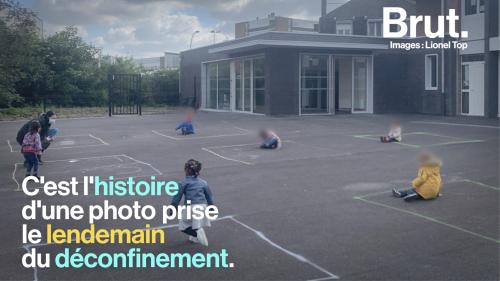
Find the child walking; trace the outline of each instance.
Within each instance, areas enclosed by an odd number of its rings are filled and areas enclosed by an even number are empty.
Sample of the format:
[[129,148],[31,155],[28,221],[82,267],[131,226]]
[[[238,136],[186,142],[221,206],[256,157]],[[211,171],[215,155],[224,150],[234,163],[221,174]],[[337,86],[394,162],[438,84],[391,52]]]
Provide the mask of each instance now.
[[[37,121],[32,121],[31,123],[29,132],[25,134],[22,143],[21,152],[25,158],[26,176],[27,177],[31,175],[38,177],[38,168],[39,162],[38,157],[42,151],[42,146],[40,136],[41,124]],[[30,173],[33,171],[33,174]]]
[[182,135],[187,135],[194,134],[194,127],[192,123],[193,114],[192,112],[188,112],[184,121],[177,126],[175,130],[177,131],[180,130]]
[[412,182],[413,188],[405,190],[399,190],[393,189],[392,192],[395,197],[402,198],[406,201],[409,201],[421,199],[427,200],[437,198],[440,194],[442,183],[440,172],[440,169],[442,164],[439,159],[429,152],[424,152],[419,155],[419,167],[417,177]]
[[381,142],[384,143],[397,142],[401,142],[402,140],[402,129],[400,124],[399,121],[394,121],[391,126],[390,130],[387,136],[384,136],[380,137]]
[[[186,205],[189,200],[192,207],[198,205],[204,210],[206,207],[213,204],[212,194],[207,182],[199,177],[202,166],[202,164],[194,159],[190,159],[185,163],[184,170],[186,175],[185,180],[181,183],[179,193],[173,197],[171,205],[177,207],[184,195]],[[211,226],[209,219],[205,217],[201,219],[186,219],[187,215],[187,209],[182,209],[182,218],[179,223],[179,229],[186,234],[189,235],[189,240],[195,243],[199,243],[205,246],[208,246],[208,241],[205,232],[203,228]]]

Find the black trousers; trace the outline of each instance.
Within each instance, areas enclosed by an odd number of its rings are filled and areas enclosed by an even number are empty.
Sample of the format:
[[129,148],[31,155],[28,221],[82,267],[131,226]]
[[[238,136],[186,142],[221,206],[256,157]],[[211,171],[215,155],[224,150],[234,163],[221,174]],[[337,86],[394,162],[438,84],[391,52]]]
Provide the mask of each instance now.
[[194,231],[191,227],[189,227],[184,230],[182,232],[188,235],[195,237],[197,237],[197,233],[195,229]]

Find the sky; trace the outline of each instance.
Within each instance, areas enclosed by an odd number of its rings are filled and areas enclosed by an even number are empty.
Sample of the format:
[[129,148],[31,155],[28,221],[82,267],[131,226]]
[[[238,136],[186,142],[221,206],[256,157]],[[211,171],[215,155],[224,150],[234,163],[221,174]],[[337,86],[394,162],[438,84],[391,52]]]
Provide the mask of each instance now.
[[[238,22],[267,17],[272,11],[277,15],[303,19],[318,20],[321,12],[321,0],[17,0],[24,6],[33,10],[43,20],[44,34],[48,35],[61,30],[66,26],[75,26],[85,41],[103,49],[104,54],[123,56],[131,56],[137,58],[160,56],[164,51],[178,52],[188,49],[193,31],[199,31],[193,38],[193,48],[214,43],[213,30],[217,31],[214,42],[219,42],[234,39],[234,24]],[[332,10],[348,0],[329,0],[328,10]]]

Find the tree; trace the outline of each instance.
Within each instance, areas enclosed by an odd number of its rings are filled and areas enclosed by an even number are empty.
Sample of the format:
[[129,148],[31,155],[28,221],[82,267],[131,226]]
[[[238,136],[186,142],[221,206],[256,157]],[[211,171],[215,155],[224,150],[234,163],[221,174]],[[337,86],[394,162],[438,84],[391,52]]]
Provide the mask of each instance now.
[[40,46],[39,30],[36,24],[36,15],[31,11],[22,7],[17,3],[10,0],[0,0],[0,100],[0,107],[8,107],[14,102],[22,102],[22,94],[17,87],[19,86],[23,89],[27,80],[33,81],[42,78],[38,75],[44,67],[38,51]]

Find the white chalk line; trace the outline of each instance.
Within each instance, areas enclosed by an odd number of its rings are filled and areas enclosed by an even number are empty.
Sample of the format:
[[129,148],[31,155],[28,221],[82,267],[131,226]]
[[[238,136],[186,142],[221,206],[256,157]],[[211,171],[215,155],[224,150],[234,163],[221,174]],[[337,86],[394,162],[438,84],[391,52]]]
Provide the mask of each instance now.
[[[256,146],[256,147],[260,146],[260,143],[245,143],[243,144],[227,145],[215,146],[206,147],[209,149],[213,149],[230,148],[235,147],[252,146]],[[294,143],[294,141],[289,140],[285,140],[281,142],[284,143]]]
[[157,135],[168,138],[173,140],[177,140],[177,138],[172,137],[161,133],[155,130],[152,130],[152,134],[153,133]]
[[469,124],[457,123],[437,122],[423,121],[411,121],[411,123],[420,124],[440,125],[450,126],[454,126],[473,127],[483,128],[496,129],[500,129],[500,127],[496,126],[482,125]]
[[[51,150],[69,149],[78,148],[94,147],[97,146],[109,145],[110,144],[99,138],[91,134],[87,134],[89,135],[71,135],[59,136],[58,138],[78,137],[90,137],[102,143],[100,144],[94,144],[75,146],[70,146],[56,147],[52,147]],[[20,151],[14,149],[10,142],[10,140],[6,140],[10,148],[10,152],[15,153],[19,153]]]
[[225,160],[231,161],[243,164],[251,166],[253,163],[243,161],[227,157],[221,155],[207,148],[202,147],[204,148],[201,149],[216,156],[221,158]]
[[120,155],[122,156],[130,159],[136,162],[146,165],[150,167],[156,172],[159,174],[157,175],[163,175],[163,173],[152,165],[152,164],[142,161],[136,159],[132,157],[125,154],[122,154],[124,155]]
[[[307,263],[320,271],[329,276],[325,278],[332,279],[338,279],[339,277],[320,266],[312,262],[303,256],[295,253],[277,244],[271,240],[261,232],[255,229],[233,217],[230,218],[230,219],[240,225],[253,232],[260,238],[272,246],[281,251],[291,256],[301,262]],[[312,279],[308,281],[328,280],[324,278],[318,279]]]
[[105,145],[109,145],[110,144],[106,142],[102,139],[91,134],[88,134],[88,136],[97,140],[101,142]]
[[15,152],[12,145],[11,146],[10,140],[7,140],[7,143],[10,149],[10,152]]
[[[67,162],[78,160],[102,159],[105,158],[114,158],[120,160],[120,162],[124,162],[123,161],[120,157],[124,157],[130,159],[135,162],[139,164],[142,164],[148,166],[160,176],[164,174],[163,173],[152,165],[152,164],[141,161],[129,156],[125,154],[120,154],[118,155],[103,156],[99,156],[80,158],[75,158],[60,160],[48,160],[44,161],[44,163]],[[15,183],[16,183],[17,187],[14,191],[21,191],[21,186],[16,177],[17,167],[17,165],[21,165],[24,163],[14,163],[14,170],[12,174],[12,178]],[[151,176],[152,175],[137,175],[139,176],[115,178],[117,179],[115,180],[130,178],[135,178]]]
[[234,127],[234,128],[243,132],[243,133],[224,134],[205,136],[191,136],[183,138],[179,137],[176,137],[164,134],[159,132],[155,130],[152,130],[152,134],[153,133],[160,136],[168,138],[172,140],[180,141],[198,139],[208,139],[212,138],[229,137],[241,136],[248,135],[251,131],[242,128],[236,127]]

